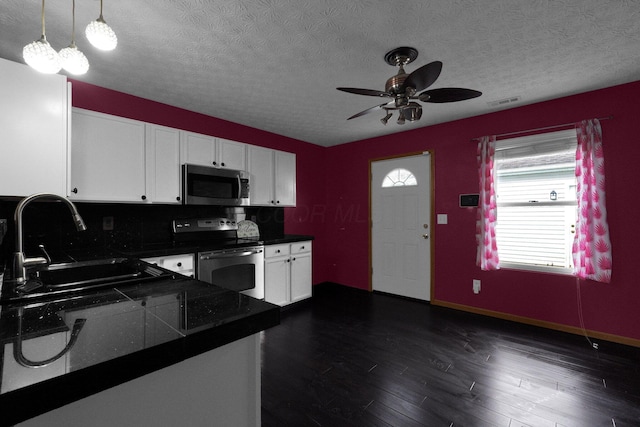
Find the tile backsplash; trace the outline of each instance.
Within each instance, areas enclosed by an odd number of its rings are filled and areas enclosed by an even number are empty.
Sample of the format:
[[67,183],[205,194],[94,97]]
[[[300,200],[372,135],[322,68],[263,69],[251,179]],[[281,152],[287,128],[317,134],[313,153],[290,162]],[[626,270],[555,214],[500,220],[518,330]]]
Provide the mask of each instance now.
[[[75,203],[88,228],[83,232],[76,231],[67,207],[59,202],[45,202],[37,201],[27,206],[23,213],[23,224],[25,252],[31,255],[39,255],[38,244],[44,244],[49,251],[80,250],[84,249],[137,248],[152,244],[170,243],[172,241],[171,220],[176,219],[237,216],[239,220],[244,216],[258,224],[262,239],[281,237],[284,233],[284,208],[276,207],[260,207],[230,208],[210,206],[156,205]],[[7,232],[0,246],[0,264],[10,262],[15,245],[14,226],[14,213],[17,201],[0,201],[0,223],[7,218]]]

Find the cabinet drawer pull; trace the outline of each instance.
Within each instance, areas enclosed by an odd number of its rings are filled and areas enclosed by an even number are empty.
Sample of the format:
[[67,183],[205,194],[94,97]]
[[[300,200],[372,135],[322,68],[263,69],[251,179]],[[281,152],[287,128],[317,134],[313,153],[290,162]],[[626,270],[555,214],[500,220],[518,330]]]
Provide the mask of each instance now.
[[182,263],[180,262],[178,262],[177,265],[177,267],[182,267]]

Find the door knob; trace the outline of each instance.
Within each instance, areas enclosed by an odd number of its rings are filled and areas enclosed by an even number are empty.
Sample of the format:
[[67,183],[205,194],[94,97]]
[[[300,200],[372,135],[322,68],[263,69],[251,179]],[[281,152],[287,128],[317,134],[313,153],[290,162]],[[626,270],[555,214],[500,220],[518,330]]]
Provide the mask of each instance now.
[[425,234],[421,236],[425,239],[428,239],[429,237],[429,235],[427,234]]

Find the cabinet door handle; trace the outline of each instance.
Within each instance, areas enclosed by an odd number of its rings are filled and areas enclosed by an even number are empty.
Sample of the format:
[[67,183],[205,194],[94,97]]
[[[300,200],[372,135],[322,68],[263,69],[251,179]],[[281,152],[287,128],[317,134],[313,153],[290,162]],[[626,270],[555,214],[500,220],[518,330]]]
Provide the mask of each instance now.
[[76,194],[78,193],[78,189],[77,188],[73,188],[72,191],[75,195]]
[[182,200],[181,199],[180,196],[177,196],[176,199],[178,201]]
[[292,261],[295,261],[296,260],[295,256],[293,259],[292,257]]
[[182,267],[182,263],[180,262],[178,262],[177,265],[177,267]]
[[215,166],[216,164],[217,166],[217,162],[214,161],[214,162],[211,163]]
[[221,166],[224,167],[225,165],[224,161],[223,163],[222,161]]
[[147,196],[146,198],[146,195],[142,195],[141,198],[142,200],[146,200]]

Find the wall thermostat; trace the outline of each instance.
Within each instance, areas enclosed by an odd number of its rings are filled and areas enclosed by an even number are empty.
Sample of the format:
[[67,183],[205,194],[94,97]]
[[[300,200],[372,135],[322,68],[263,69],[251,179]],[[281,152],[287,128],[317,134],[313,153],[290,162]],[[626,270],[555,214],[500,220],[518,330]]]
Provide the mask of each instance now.
[[479,203],[479,194],[460,194],[459,197],[459,206],[462,207],[477,207]]

